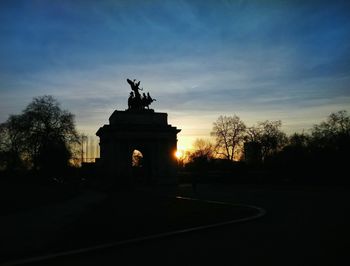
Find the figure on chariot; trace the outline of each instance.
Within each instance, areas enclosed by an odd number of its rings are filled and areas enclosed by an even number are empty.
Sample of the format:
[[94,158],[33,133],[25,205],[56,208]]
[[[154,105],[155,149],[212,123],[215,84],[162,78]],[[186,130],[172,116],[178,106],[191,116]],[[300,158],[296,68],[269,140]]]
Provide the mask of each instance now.
[[131,90],[128,100],[128,110],[142,110],[146,108],[149,109],[149,105],[154,101],[156,101],[156,99],[152,98],[149,93],[150,92],[144,93],[143,93],[141,97],[140,91],[144,91],[142,90],[144,89],[139,87],[140,83],[140,81],[137,82],[135,78],[134,80],[127,79],[127,81],[131,87],[132,92]]

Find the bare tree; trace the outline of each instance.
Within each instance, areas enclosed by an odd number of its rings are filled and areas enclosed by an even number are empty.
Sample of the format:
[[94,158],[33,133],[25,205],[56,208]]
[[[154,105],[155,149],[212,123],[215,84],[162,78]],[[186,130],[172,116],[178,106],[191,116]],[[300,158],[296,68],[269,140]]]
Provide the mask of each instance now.
[[232,161],[238,155],[241,150],[245,135],[246,131],[246,126],[242,120],[238,116],[234,115],[235,116],[220,116],[217,120],[213,125],[213,129],[211,133],[212,136],[215,136],[216,140],[216,150],[217,154],[223,156],[227,159]]
[[254,144],[257,149],[260,149],[259,153],[261,154],[261,160],[263,160],[268,156],[273,154],[279,151],[286,145],[288,140],[286,134],[280,130],[282,123],[280,120],[272,121],[267,120],[263,122],[258,122],[258,124],[248,128],[246,132],[245,139],[246,143]]
[[10,115],[6,122],[0,124],[0,155],[1,159],[0,168],[3,169],[7,169],[18,170],[24,166],[26,157],[23,156],[25,149],[25,133],[24,129],[23,122],[20,115]]
[[267,156],[268,156],[280,151],[287,142],[287,137],[285,133],[280,130],[281,125],[282,127],[282,122],[279,120],[275,121],[271,121],[265,120],[267,121],[261,122],[260,121],[259,125],[262,129],[261,141],[262,149],[262,155],[264,160]]
[[350,117],[345,110],[342,110],[335,113],[330,114],[327,120],[327,121],[322,122],[319,124],[314,126],[312,130],[312,137],[317,140],[334,138],[336,136],[345,136],[349,137],[350,135]]
[[347,154],[348,150],[350,146],[350,117],[345,110],[330,114],[326,121],[324,121],[319,124],[314,126],[311,132],[311,145],[314,150],[322,151],[326,154]]
[[198,140],[197,138],[193,144],[193,153],[192,151],[189,157],[190,160],[194,160],[199,158],[208,161],[213,158],[214,154],[214,145],[211,141],[207,139],[203,139],[199,138]]

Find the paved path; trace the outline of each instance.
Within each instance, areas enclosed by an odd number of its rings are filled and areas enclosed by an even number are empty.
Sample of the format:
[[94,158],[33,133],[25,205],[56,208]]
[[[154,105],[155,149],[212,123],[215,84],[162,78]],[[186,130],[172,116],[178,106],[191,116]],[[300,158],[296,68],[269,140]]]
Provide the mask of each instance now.
[[[182,235],[109,249],[35,263],[31,265],[142,265],[257,265],[350,265],[348,252],[350,245],[349,215],[350,189],[337,187],[300,188],[272,187],[228,186],[202,186],[197,187],[197,197],[206,199],[249,204],[260,206],[267,210],[267,215],[258,220]],[[184,188],[184,194],[191,196],[191,191],[186,192]]]

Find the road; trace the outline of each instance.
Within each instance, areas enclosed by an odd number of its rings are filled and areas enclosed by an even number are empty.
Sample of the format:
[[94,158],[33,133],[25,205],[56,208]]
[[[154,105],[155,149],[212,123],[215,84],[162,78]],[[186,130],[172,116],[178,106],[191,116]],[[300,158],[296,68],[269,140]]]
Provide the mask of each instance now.
[[[196,197],[201,198],[238,203],[250,204],[262,207],[267,211],[266,215],[258,220],[237,224],[150,241],[86,253],[51,259],[26,265],[128,265],[294,265],[350,265],[349,252],[350,244],[349,215],[350,189],[339,187],[309,187],[265,186],[228,186],[218,185],[214,186],[200,185],[197,189]],[[184,191],[184,196],[192,193]]]

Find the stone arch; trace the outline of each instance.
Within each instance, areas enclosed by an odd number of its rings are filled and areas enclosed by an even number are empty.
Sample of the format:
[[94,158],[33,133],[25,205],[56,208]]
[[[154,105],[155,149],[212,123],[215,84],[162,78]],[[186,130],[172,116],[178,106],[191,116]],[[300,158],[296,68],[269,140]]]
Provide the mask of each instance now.
[[134,150],[140,151],[143,156],[143,162],[141,184],[176,184],[176,159],[174,155],[177,144],[177,133],[181,131],[167,123],[167,113],[156,113],[152,110],[145,110],[141,112],[121,111],[116,111],[110,116],[110,125],[105,125],[99,129],[96,135],[100,137],[100,150],[101,157],[99,161],[99,166],[104,176],[108,177],[114,184],[126,184],[137,185],[139,180],[134,177],[132,163],[132,155]]

